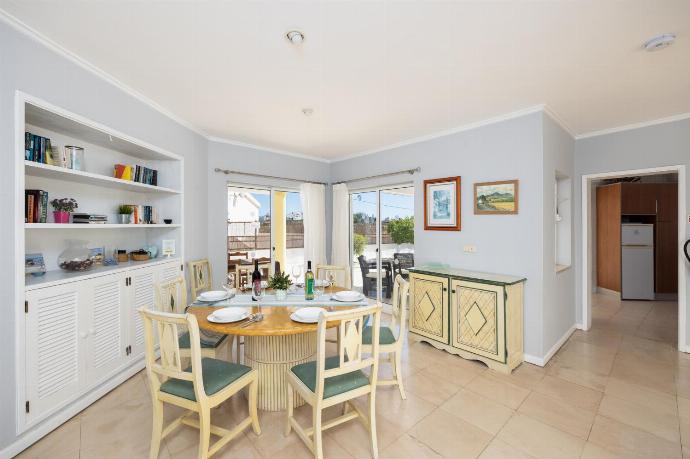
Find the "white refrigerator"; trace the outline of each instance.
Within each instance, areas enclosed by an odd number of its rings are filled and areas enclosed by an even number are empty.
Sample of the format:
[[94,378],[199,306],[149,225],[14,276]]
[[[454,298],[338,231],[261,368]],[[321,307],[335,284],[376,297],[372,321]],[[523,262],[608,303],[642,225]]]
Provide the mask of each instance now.
[[622,264],[621,269],[622,275],[621,279],[622,287],[621,298],[625,300],[651,300],[655,299],[654,288],[654,224],[621,224],[621,260]]

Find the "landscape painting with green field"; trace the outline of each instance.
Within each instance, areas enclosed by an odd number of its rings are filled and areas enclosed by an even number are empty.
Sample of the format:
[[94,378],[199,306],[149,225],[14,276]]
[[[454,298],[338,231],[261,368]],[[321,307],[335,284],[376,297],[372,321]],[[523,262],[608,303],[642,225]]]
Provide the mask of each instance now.
[[482,214],[508,214],[517,213],[517,181],[507,181],[503,182],[481,183],[475,184],[475,213]]

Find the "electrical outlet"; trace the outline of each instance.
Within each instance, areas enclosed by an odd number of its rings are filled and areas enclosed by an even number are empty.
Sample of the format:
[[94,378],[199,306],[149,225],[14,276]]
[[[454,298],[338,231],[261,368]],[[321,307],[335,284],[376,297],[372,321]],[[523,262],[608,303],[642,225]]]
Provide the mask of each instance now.
[[476,246],[472,245],[466,245],[463,247],[463,251],[466,253],[476,253]]

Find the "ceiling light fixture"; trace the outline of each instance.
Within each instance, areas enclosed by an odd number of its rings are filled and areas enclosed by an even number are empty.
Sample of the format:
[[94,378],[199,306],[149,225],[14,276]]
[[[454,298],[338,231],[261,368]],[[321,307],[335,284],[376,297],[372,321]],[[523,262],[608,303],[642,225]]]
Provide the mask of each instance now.
[[314,110],[313,108],[303,108],[302,111],[305,116],[310,116],[313,114]]
[[286,33],[286,37],[288,41],[295,45],[299,45],[304,41],[305,37],[303,33],[297,30],[291,30]]
[[659,50],[667,47],[673,43],[676,37],[676,35],[672,33],[664,33],[651,38],[644,43],[643,46],[644,49],[649,52]]

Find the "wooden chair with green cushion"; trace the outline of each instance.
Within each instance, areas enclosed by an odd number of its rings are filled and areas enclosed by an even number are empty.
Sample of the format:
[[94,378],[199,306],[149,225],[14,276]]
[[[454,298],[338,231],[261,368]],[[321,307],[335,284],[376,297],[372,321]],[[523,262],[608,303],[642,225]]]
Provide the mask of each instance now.
[[[144,325],[146,356],[146,368],[153,401],[153,425],[149,459],[157,458],[162,440],[182,424],[199,429],[200,437],[198,459],[208,458],[251,425],[256,435],[261,434],[257,412],[257,372],[249,367],[211,358],[202,358],[198,324],[195,316],[188,314],[175,314],[139,308]],[[227,429],[211,424],[211,410],[248,386],[249,415],[232,429]],[[191,366],[183,370],[178,336],[180,327],[188,328],[191,345]],[[164,402],[187,409],[183,414],[164,427]],[[160,363],[156,359],[154,332],[160,345]],[[210,446],[210,434],[221,437]]]
[[[362,340],[365,326],[365,318],[373,315],[373,337],[377,344],[380,322],[381,305],[377,305],[330,313],[322,312],[319,318],[317,330],[317,346],[316,361],[304,363],[293,367],[287,374],[288,388],[287,418],[285,435],[289,435],[293,428],[317,459],[323,459],[322,431],[358,417],[369,431],[371,451],[374,458],[378,457],[375,408],[375,399],[378,368],[378,344],[371,346],[370,355],[364,355]],[[313,427],[304,429],[293,416],[294,392],[301,396],[312,407],[313,419]],[[326,358],[326,323],[338,320],[340,339],[338,346],[338,355]],[[324,422],[322,418],[322,411],[326,408],[343,403],[343,415]],[[368,396],[368,413],[350,401],[361,396]],[[371,369],[368,376],[362,370],[367,368]]]
[[[158,284],[155,291],[156,295],[156,310],[163,312],[183,314],[188,306],[187,299],[187,292],[184,277],[180,276],[172,280]],[[200,332],[201,353],[202,357],[209,357],[216,358],[218,349],[224,348],[228,359],[230,359],[234,335],[226,335]],[[191,358],[190,335],[188,331],[181,330],[179,338],[179,345],[182,358]]]
[[[378,385],[397,385],[402,399],[406,399],[406,395],[404,390],[401,371],[401,361],[402,349],[406,331],[409,284],[402,276],[398,275],[395,279],[393,289],[392,316],[390,326],[384,326],[380,328],[379,335],[379,354],[388,353],[388,357],[389,361],[392,366],[395,378],[390,380],[378,380]],[[371,327],[365,327],[363,336],[365,352],[371,352],[372,346],[373,333]],[[396,337],[395,331],[396,327],[398,332]]]
[[213,283],[209,259],[202,259],[200,260],[192,261],[188,263],[190,275],[190,284],[192,297],[195,302],[198,296],[198,295],[204,291],[211,290]]

